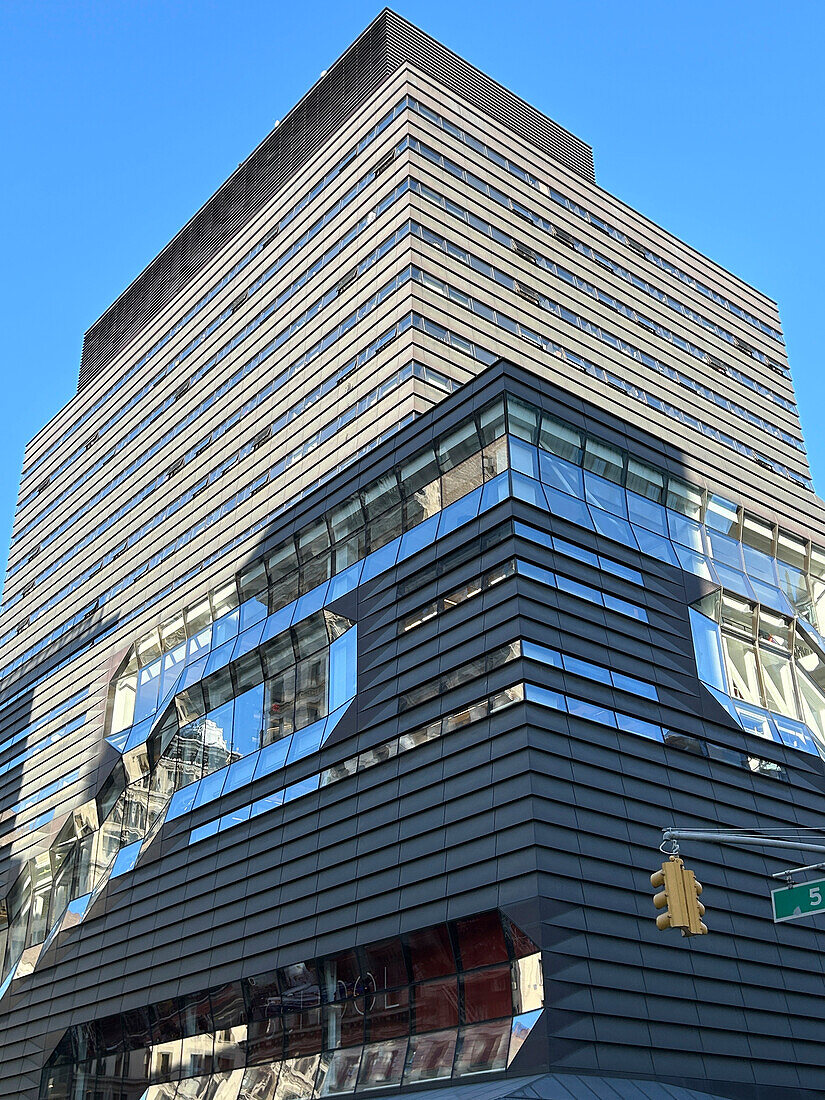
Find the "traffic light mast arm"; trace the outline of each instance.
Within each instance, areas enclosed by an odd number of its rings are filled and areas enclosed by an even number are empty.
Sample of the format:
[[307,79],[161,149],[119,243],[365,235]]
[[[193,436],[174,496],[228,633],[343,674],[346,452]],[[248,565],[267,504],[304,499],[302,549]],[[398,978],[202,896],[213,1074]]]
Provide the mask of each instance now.
[[674,852],[678,853],[678,840],[705,841],[749,847],[756,846],[781,848],[802,851],[825,853],[825,844],[811,844],[804,841],[785,840],[764,836],[718,830],[689,830],[665,828],[661,831],[663,835],[663,844],[670,841],[674,846]]

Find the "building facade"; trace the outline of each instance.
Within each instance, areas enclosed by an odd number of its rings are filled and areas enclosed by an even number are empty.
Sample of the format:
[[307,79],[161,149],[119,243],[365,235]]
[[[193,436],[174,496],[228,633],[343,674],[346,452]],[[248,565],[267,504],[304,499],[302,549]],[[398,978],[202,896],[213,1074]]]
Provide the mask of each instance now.
[[86,334],[77,394],[27,447],[0,617],[0,1095],[35,1100],[272,1100],[437,1090],[461,1097],[818,1098],[825,1090],[823,967],[816,925],[772,923],[769,876],[809,857],[700,845],[686,853],[704,886],[711,935],[686,939],[656,930],[649,877],[659,864],[662,826],[798,831],[825,827],[825,509],[813,491],[776,304],[598,187],[588,146],[391,12],[385,10]]

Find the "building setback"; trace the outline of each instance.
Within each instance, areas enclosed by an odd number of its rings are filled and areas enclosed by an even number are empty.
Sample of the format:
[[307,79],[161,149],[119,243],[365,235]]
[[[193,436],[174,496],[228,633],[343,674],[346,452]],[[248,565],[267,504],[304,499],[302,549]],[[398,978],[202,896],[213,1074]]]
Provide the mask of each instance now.
[[816,1098],[825,1092],[823,964],[815,922],[773,924],[770,875],[813,857],[695,843],[682,852],[703,884],[710,935],[686,938],[656,929],[649,876],[660,864],[661,828],[825,829],[825,511],[813,490],[776,303],[600,189],[589,146],[386,9],[86,334],[77,394],[27,446],[0,621],[0,1095],[28,1100],[304,1100],[324,1096],[425,1091],[475,1100],[509,1097]]

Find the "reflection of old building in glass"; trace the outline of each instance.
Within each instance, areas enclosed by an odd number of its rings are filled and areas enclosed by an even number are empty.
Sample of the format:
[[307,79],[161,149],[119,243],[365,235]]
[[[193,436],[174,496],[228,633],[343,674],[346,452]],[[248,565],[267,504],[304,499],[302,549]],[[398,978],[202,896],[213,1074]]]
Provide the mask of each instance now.
[[0,621],[0,1095],[42,1100],[282,1100],[441,1088],[467,1096],[815,1097],[825,1092],[825,1048],[816,929],[771,923],[770,875],[797,859],[707,847],[690,854],[705,888],[712,935],[688,942],[656,931],[648,886],[664,824],[794,831],[816,826],[825,782],[825,515],[812,487],[775,304],[595,186],[590,148],[388,11],[383,13],[86,334],[78,393],[27,448]]

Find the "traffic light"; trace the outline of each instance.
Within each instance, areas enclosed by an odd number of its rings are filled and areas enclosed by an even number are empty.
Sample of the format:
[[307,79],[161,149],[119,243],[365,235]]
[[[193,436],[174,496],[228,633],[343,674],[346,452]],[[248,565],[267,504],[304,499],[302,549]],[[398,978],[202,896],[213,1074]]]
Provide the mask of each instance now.
[[706,934],[708,929],[701,919],[705,912],[705,907],[699,900],[699,896],[702,892],[702,885],[697,881],[693,872],[685,867],[683,862],[678,856],[672,855],[662,866],[660,870],[653,873],[650,878],[651,885],[659,891],[654,897],[653,902],[656,908],[664,911],[657,916],[656,921],[658,929],[680,928],[683,935]]

